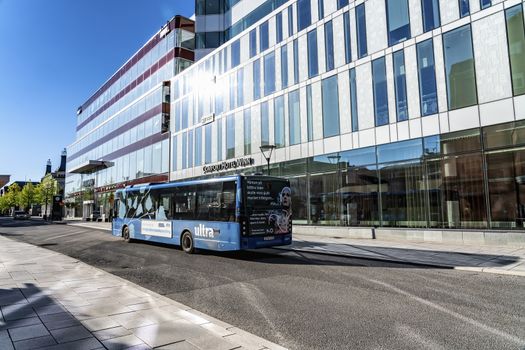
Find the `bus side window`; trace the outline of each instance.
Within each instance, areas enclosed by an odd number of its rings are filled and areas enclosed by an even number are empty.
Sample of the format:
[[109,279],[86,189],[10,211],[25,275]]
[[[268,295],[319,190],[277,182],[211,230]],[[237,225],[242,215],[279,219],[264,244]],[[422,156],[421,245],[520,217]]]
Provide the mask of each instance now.
[[168,193],[161,193],[158,202],[158,208],[156,214],[156,219],[159,220],[172,220],[171,203],[172,196]]
[[224,221],[235,221],[235,217],[236,199],[235,201],[236,193],[236,183],[233,181],[229,182],[223,182],[222,196],[221,211],[221,216]]
[[179,187],[175,193],[174,200],[174,204],[175,208],[174,217],[175,220],[193,220],[195,213],[195,206],[196,194],[193,187]]
[[221,190],[221,183],[213,183],[211,184],[203,184],[198,187],[197,194],[196,217],[197,220],[210,221],[215,221],[220,220],[219,216],[220,212],[220,204],[218,196]]

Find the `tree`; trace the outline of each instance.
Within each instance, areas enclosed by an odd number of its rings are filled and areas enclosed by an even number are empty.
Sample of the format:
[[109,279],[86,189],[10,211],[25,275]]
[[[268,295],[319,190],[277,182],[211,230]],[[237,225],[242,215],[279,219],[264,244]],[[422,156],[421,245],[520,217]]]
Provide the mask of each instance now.
[[18,195],[17,202],[19,206],[19,207],[24,208],[28,211],[30,209],[31,205],[36,203],[35,188],[31,182],[28,182],[22,189],[19,193]]
[[7,208],[11,208],[17,206],[18,202],[18,197],[21,190],[19,185],[17,183],[13,183],[13,184],[9,186],[7,191],[4,196]]
[[1,196],[0,199],[0,213],[6,213],[8,211],[9,207],[6,200],[5,196]]
[[47,215],[48,203],[51,198],[58,193],[58,185],[56,180],[49,175],[48,175],[43,178],[41,182],[37,187],[36,192],[36,196],[37,202],[45,206],[44,215]]

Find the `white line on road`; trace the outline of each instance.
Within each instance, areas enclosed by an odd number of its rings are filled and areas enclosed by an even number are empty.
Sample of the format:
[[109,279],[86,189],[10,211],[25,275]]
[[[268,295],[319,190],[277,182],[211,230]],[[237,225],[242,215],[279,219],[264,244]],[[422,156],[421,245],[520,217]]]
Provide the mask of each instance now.
[[65,237],[78,234],[81,233],[85,232],[83,231],[74,231],[69,233],[56,236],[52,236],[45,239],[44,241],[46,241],[53,240],[53,239]]

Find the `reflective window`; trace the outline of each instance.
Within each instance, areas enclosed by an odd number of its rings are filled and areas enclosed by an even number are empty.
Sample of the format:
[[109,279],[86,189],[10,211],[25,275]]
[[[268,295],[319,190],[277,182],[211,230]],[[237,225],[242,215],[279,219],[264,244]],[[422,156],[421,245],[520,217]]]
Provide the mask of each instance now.
[[337,75],[322,80],[322,96],[323,118],[323,134],[325,138],[337,135],[340,133],[339,111],[338,88],[338,82]]
[[261,145],[268,145],[269,143],[269,105],[267,101],[261,104]]
[[357,41],[358,57],[359,59],[367,55],[367,41],[366,28],[366,24],[365,3],[359,5],[355,8],[356,14]]
[[240,63],[240,40],[236,40],[236,41],[232,43],[231,48],[231,66],[232,68],[237,67]]
[[394,52],[393,57],[394,73],[395,95],[397,121],[403,121],[408,119],[408,105],[407,100],[406,77],[405,69],[404,50],[399,50],[401,51]]
[[240,68],[237,72],[237,77],[236,86],[237,94],[236,92],[237,98],[237,106],[242,106],[244,103],[244,95],[243,91],[244,87],[244,81],[243,76],[244,68]]
[[268,21],[266,21],[259,26],[259,32],[260,48],[260,52],[262,52],[269,48],[269,26]]
[[275,58],[274,51],[264,56],[264,95],[267,96],[275,91]]
[[298,54],[299,56],[298,49],[298,41],[296,38],[293,42],[293,58],[294,62],[293,66],[294,78],[294,84],[297,84],[299,81],[299,69]]
[[388,98],[387,87],[386,74],[385,57],[383,57],[372,61],[373,86],[374,98],[375,120],[375,126],[379,126],[388,124],[389,120],[388,111]]
[[513,90],[514,95],[518,95],[525,94],[525,34],[523,8],[522,5],[517,5],[506,10],[507,36],[510,60]]
[[244,155],[252,154],[251,153],[251,116],[250,109],[245,109],[243,113],[243,117],[244,141]]
[[348,5],[349,4],[349,0],[337,0],[337,9],[340,9]]
[[415,139],[411,140],[392,143],[381,145],[377,147],[377,158],[378,163],[397,162],[422,158],[423,152],[422,139]]
[[211,163],[212,159],[212,124],[209,124],[205,126],[205,164],[207,164]]
[[236,75],[235,73],[231,73],[229,77],[229,98],[230,108],[232,109],[236,107],[236,100],[235,96],[236,90]]
[[[194,132],[193,130],[189,130],[188,133],[188,150],[187,148],[188,154],[188,160],[187,167],[189,168],[193,167],[194,161]],[[145,159],[147,163],[147,161],[146,154],[145,155]]]
[[317,32],[315,29],[307,33],[307,38],[308,60],[308,77],[310,78],[316,76],[318,73],[318,60],[317,37]]
[[235,122],[234,115],[230,115],[226,117],[226,159],[230,159],[235,157]]
[[320,20],[324,18],[324,0],[318,0],[318,19]]
[[351,61],[351,44],[350,25],[349,12],[345,12],[343,15],[344,36],[345,54],[345,63],[350,63]]
[[433,46],[432,38],[428,40],[424,41],[417,44],[418,69],[419,71],[419,87],[421,111],[422,116],[434,114],[438,112],[438,108],[436,84],[434,61]]
[[350,76],[350,101],[351,115],[351,119],[352,131],[355,131],[354,132],[359,130],[358,123],[358,114],[357,95],[356,76],[355,72],[355,68],[351,68],[349,72]]
[[480,0],[480,5],[481,9],[483,9],[487,8],[491,6],[491,0]]
[[300,113],[300,108],[299,89],[289,93],[288,96],[289,133],[289,144],[293,145],[297,144],[301,142],[301,136]]
[[301,30],[306,28],[307,27],[311,24],[311,0],[298,0],[297,3],[297,10],[298,16],[297,21],[298,31],[302,31]]
[[424,32],[430,31],[440,26],[440,17],[439,4],[439,0],[421,0],[422,12],[423,22],[423,26]]
[[[217,160],[222,162],[223,158],[223,141],[222,143],[223,137],[223,125],[225,118],[221,118],[217,123]],[[185,154],[183,149],[183,155]]]
[[288,19],[288,35],[291,36],[292,36],[294,32],[293,17],[293,5],[289,5],[287,9]]
[[260,98],[260,79],[261,75],[260,70],[260,59],[256,59],[253,63],[253,99],[256,100]]
[[281,48],[280,52],[281,62],[281,79],[282,87],[283,89],[287,87],[288,85],[288,58],[287,45],[283,45]]
[[312,87],[311,85],[307,85],[306,90],[307,112],[307,129],[308,141],[313,141],[313,110],[312,91]]
[[285,119],[284,112],[285,114],[284,105],[284,96],[282,95],[274,99],[274,143],[277,148],[285,146]]
[[249,46],[250,58],[254,57],[257,53],[257,42],[256,37],[257,39],[256,32],[256,28],[249,32]]
[[518,121],[520,122],[515,122],[500,124],[495,126],[485,127],[483,129],[483,140],[485,149],[494,149],[508,147],[514,147],[522,145],[525,145],[525,121]]
[[198,166],[202,165],[202,127],[198,127],[195,131],[195,166]]
[[464,17],[470,14],[470,9],[469,0],[459,0],[459,7],[460,17]]
[[283,31],[282,18],[282,14],[280,11],[276,16],[276,43],[280,43],[283,39]]
[[329,71],[334,69],[334,51],[333,34],[333,30],[332,21],[327,21],[324,26],[325,38],[325,53],[326,71]]
[[387,19],[389,35],[389,45],[391,46],[395,44],[410,38],[411,34],[410,29],[410,24],[408,4],[408,0],[386,0],[387,7]]
[[443,41],[447,86],[448,108],[452,110],[477,104],[477,97],[475,73],[470,24],[443,34]]

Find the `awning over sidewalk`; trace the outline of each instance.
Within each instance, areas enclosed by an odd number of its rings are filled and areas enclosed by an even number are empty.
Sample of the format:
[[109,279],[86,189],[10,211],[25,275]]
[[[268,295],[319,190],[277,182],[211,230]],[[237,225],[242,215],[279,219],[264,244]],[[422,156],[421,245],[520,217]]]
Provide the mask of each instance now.
[[94,160],[90,160],[68,171],[69,173],[82,174],[90,174],[113,166],[115,162],[105,161]]

